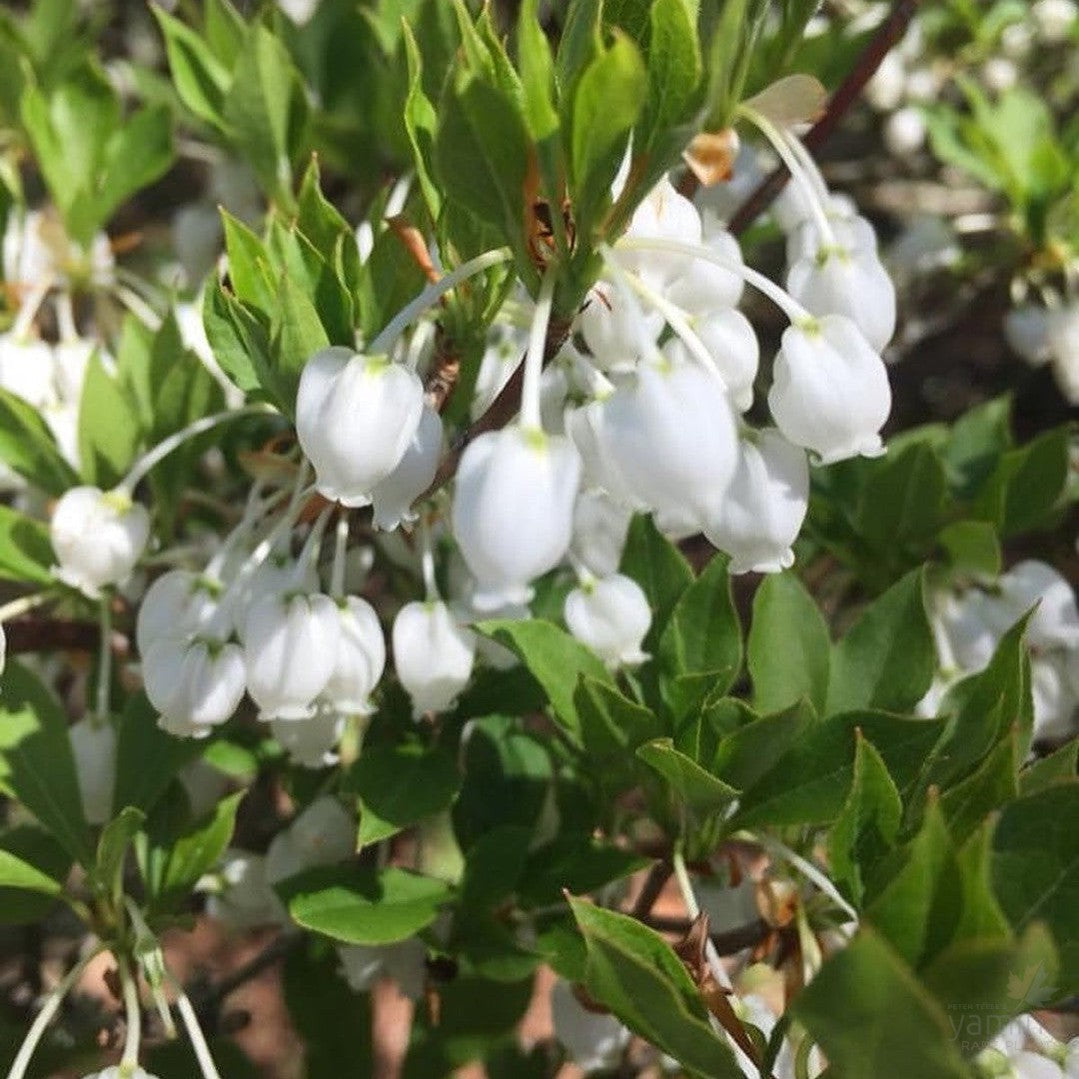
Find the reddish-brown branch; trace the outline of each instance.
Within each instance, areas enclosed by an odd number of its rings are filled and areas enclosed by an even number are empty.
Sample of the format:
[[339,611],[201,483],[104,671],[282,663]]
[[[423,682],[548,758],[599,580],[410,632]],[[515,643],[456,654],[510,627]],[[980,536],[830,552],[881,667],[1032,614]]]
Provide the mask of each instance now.
[[[828,139],[861,93],[888,53],[903,36],[918,6],[919,0],[896,0],[892,10],[863,50],[853,68],[832,96],[824,113],[802,140],[810,151],[818,150]],[[781,193],[789,178],[789,172],[781,162],[761,183],[730,219],[727,227],[732,234],[739,235],[763,213]],[[697,180],[693,177],[694,191]]]
[[32,616],[12,620],[3,625],[7,640],[7,649],[10,654],[31,653],[50,650],[93,652],[98,648],[100,637],[99,625],[95,622],[68,620]]

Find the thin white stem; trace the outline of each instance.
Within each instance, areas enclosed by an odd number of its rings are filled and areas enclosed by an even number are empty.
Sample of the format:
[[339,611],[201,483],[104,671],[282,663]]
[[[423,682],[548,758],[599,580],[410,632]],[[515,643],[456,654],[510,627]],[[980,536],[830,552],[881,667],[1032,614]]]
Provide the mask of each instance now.
[[765,835],[747,834],[747,838],[761,846],[772,855],[786,861],[833,901],[848,917],[856,926],[859,921],[858,913],[839,891],[833,881],[821,870],[808,860],[777,840]]
[[50,592],[46,591],[17,598],[10,601],[0,607],[0,624],[12,618],[16,617],[36,608],[56,597]]
[[330,591],[331,597],[336,600],[342,599],[344,595],[344,585],[347,544],[349,536],[349,523],[347,514],[343,512],[338,518],[336,526],[334,556],[331,574]]
[[32,1057],[46,1030],[66,996],[77,983],[90,963],[103,949],[98,947],[73,967],[46,999],[41,1009],[35,1018],[7,1074],[7,1079],[24,1079]]
[[553,301],[555,274],[549,270],[542,281],[530,329],[529,338],[524,364],[524,375],[522,389],[520,416],[521,426],[526,429],[541,430],[541,380],[546,338]]
[[[637,317],[632,320],[641,357],[659,356],[660,353],[653,336],[646,325],[645,314],[639,298],[627,279],[629,273],[616,259],[611,248],[605,244],[598,248],[605,261],[606,268],[612,273],[614,288],[630,307]],[[591,302],[604,302],[600,299]]]
[[426,519],[421,516],[419,527],[419,539],[421,547],[421,563],[422,575],[425,591],[425,599],[429,602],[434,602],[440,599],[437,582],[431,537],[430,527]]
[[781,132],[791,150],[798,158],[806,174],[814,185],[824,206],[826,215],[828,210],[830,196],[830,192],[819,167],[801,139],[792,131],[783,128]]
[[52,277],[47,277],[32,289],[20,306],[18,314],[11,328],[11,335],[14,340],[21,341],[27,337],[41,307],[45,301],[53,283]]
[[112,625],[111,596],[107,593],[101,597],[99,618],[100,630],[100,645],[98,678],[96,694],[95,718],[100,723],[107,722],[109,715],[110,687],[112,672]]
[[835,234],[827,215],[826,209],[812,177],[808,175],[797,155],[792,149],[783,132],[766,117],[755,109],[742,105],[738,111],[758,128],[770,142],[805,197],[824,244],[829,247],[835,247],[837,243]]
[[589,393],[593,397],[601,400],[612,395],[615,391],[615,386],[611,381],[591,360],[574,349],[571,353],[575,376],[586,385]]
[[115,295],[147,328],[155,332],[161,327],[162,318],[147,302],[132,289],[118,283],[114,288]]
[[127,961],[123,960],[118,964],[121,981],[126,1020],[126,1032],[123,1052],[121,1060],[121,1068],[134,1068],[138,1063],[138,1056],[141,1037],[141,1005],[139,997],[137,979],[137,967],[134,971]]
[[221,1079],[198,1021],[197,1016],[188,996],[178,987],[177,1006],[191,1042],[201,1071],[204,1079]]
[[[672,860],[673,870],[690,920],[694,921],[700,916],[700,907],[695,895],[681,849],[676,847]],[[709,937],[705,945],[705,954],[712,974],[719,985],[733,994],[733,986],[714,944]],[[724,1031],[740,1068],[744,1074],[752,1079],[757,1079],[759,1072],[752,1060],[728,1032]],[[721,1025],[713,1018],[713,1023],[722,1030]]]
[[682,255],[714,264],[735,274],[773,301],[792,323],[815,322],[814,317],[807,309],[769,278],[737,261],[726,258],[709,248],[696,244],[673,240],[641,237],[619,240],[617,249],[662,252]]
[[294,572],[294,577],[297,587],[310,568],[317,565],[321,550],[324,533],[333,510],[333,506],[328,506],[319,514],[303,547],[297,560]]
[[385,355],[399,335],[417,318],[441,299],[443,295],[470,277],[483,272],[496,265],[510,260],[513,256],[508,248],[501,248],[484,253],[466,262],[426,288],[404,307],[382,330],[371,343],[367,350],[370,355]]
[[199,419],[164,439],[135,463],[117,488],[131,495],[140,481],[162,460],[181,445],[227,421],[247,415],[262,414],[269,414],[274,411],[270,406],[260,403],[218,413]]
[[56,310],[61,342],[66,343],[77,341],[79,337],[71,294],[66,291],[61,291],[56,300]]

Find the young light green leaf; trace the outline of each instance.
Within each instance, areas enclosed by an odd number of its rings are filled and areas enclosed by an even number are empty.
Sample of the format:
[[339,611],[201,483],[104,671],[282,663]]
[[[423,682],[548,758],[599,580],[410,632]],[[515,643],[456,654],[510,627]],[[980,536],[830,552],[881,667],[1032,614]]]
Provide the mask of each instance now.
[[136,457],[142,437],[134,401],[127,389],[119,380],[107,371],[99,356],[95,353],[88,363],[80,401],[78,424],[79,459],[85,480],[106,489],[119,482]]
[[246,791],[239,791],[222,799],[208,815],[196,823],[192,829],[175,840],[169,851],[159,896],[159,900],[167,901],[171,898],[180,898],[188,895],[196,882],[213,867],[224,852],[233,836],[237,811]]
[[52,549],[48,529],[39,521],[6,506],[0,504],[0,578],[23,584],[49,585],[54,583],[52,568],[56,561]]
[[663,777],[676,800],[681,803],[701,821],[728,806],[738,797],[738,791],[707,771],[698,763],[675,748],[670,738],[660,738],[639,746],[636,751],[636,756]]
[[0,388],[0,459],[16,472],[47,493],[57,496],[78,483],[78,476],[61,454],[53,435],[37,409],[9,390]]
[[0,888],[10,888],[35,892],[54,897],[63,893],[63,883],[49,876],[31,864],[5,849],[0,848]]
[[225,100],[230,84],[230,73],[200,36],[158,5],[154,5],[151,9],[163,32],[170,69],[178,93],[185,106],[199,118],[218,128],[223,128]]

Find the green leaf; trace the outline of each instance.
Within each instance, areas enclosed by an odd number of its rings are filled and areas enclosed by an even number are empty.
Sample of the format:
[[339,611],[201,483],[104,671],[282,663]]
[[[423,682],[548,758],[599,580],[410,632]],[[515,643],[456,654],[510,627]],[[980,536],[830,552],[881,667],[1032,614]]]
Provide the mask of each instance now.
[[831,823],[841,812],[852,783],[858,729],[880,754],[901,795],[914,784],[941,737],[945,722],[870,712],[856,712],[834,716],[810,726],[807,732],[742,796],[739,810],[731,822],[732,829],[767,824],[773,825]]
[[176,838],[169,853],[158,899],[181,898],[189,895],[196,882],[215,865],[228,846],[234,833],[236,813],[247,791],[239,791],[222,799],[210,813],[196,823],[192,829]]
[[49,494],[57,496],[78,483],[78,476],[61,454],[54,437],[38,410],[18,396],[0,387],[0,459],[31,483]]
[[181,768],[198,757],[204,749],[197,740],[176,738],[161,730],[157,723],[157,713],[143,692],[129,697],[120,721],[117,740],[116,776],[112,805],[137,808],[148,814],[153,810]]
[[1020,794],[1025,795],[1034,794],[1058,783],[1076,780],[1079,767],[1079,737],[1074,739],[1048,755],[1031,763],[1019,775]]
[[911,710],[928,690],[936,667],[936,652],[923,598],[923,572],[915,569],[867,607],[833,651],[827,708],[828,714],[863,707],[871,707],[900,712]]
[[701,821],[728,806],[738,797],[738,791],[711,774],[691,758],[675,749],[671,739],[663,738],[641,745],[636,751],[636,756],[666,780],[675,798],[687,807]]
[[591,757],[616,759],[611,763],[623,762],[642,742],[658,737],[661,733],[659,721],[650,710],[626,697],[614,686],[603,680],[584,674],[579,681],[573,697],[580,724],[582,744]]
[[214,280],[206,285],[202,312],[204,325],[213,354],[222,370],[236,386],[246,394],[262,388],[271,394],[272,380],[269,369],[268,345],[266,354],[249,352],[245,335],[241,327],[245,322],[250,325],[252,320],[236,299],[224,290],[219,281]]
[[1060,993],[1065,995],[1079,991],[1079,830],[1074,826],[1079,814],[1079,782],[1073,781],[1056,785],[1017,800],[1004,808],[993,837],[992,879],[994,891],[1002,909],[1018,933],[1037,920],[1047,924],[1059,950],[1061,973]]
[[554,63],[549,43],[540,23],[537,0],[524,0],[517,18],[517,42],[518,60],[524,97],[525,117],[533,139],[538,143],[552,136],[558,130],[559,118],[555,103]]
[[683,0],[657,0],[650,7],[650,32],[647,50],[647,94],[634,136],[634,157],[654,158],[659,168],[665,168],[668,160],[683,149],[692,133],[685,126],[691,120],[700,96],[698,92],[702,75],[702,59],[697,34],[695,5]]
[[55,898],[63,888],[71,868],[73,859],[48,832],[35,825],[23,824],[7,829],[0,834],[0,848],[8,858],[28,866],[34,874],[42,876],[53,884],[48,888],[16,882],[22,874],[13,865],[10,871],[11,881],[9,886],[0,886],[0,922],[8,926],[29,924],[43,919],[55,907]]
[[421,53],[411,26],[406,20],[402,24],[409,80],[408,91],[404,106],[404,123],[410,144],[417,177],[431,221],[437,221],[441,210],[442,196],[434,177],[435,165],[435,144],[438,125],[438,115],[423,87],[423,65]]
[[344,865],[315,870],[288,881],[287,897],[290,914],[299,925],[343,943],[370,945],[388,944],[407,939],[435,921],[441,904],[449,898],[449,887],[440,881],[392,867],[380,870],[352,865]]
[[857,510],[857,529],[875,550],[888,556],[903,551],[905,545],[923,543],[934,535],[941,522],[944,504],[946,482],[942,463],[936,452],[924,443],[916,443],[890,457],[870,475]]
[[373,339],[408,302],[421,291],[427,282],[421,268],[392,229],[385,229],[376,236],[371,252],[360,273],[358,294],[363,332],[368,341]]
[[273,311],[276,290],[270,269],[270,258],[265,244],[248,226],[222,209],[221,216],[228,258],[229,280],[233,295],[240,301],[268,313]]
[[[659,643],[659,655],[666,671],[678,675],[709,675],[707,689],[708,695],[722,695],[733,683],[741,667],[742,653],[741,628],[731,594],[726,557],[716,555],[694,583],[682,593],[672,611]],[[668,692],[674,700],[676,712],[688,711],[704,694],[674,683],[668,685]]]
[[138,808],[127,806],[104,827],[99,839],[93,877],[101,888],[110,891],[115,889],[118,893],[121,887],[121,876],[127,851],[145,821],[145,816]]
[[835,1073],[846,1079],[878,1079],[883,1075],[906,1075],[923,1079],[969,1079],[970,1074],[953,1043],[954,1034],[943,1008],[921,985],[899,956],[870,928],[862,928],[855,940],[830,958],[807,988],[800,993],[789,1009],[822,1047]]
[[107,489],[119,482],[136,458],[142,437],[134,402],[124,386],[107,371],[99,356],[95,354],[88,363],[80,402],[78,425],[79,458],[83,475],[88,482]]
[[960,783],[943,792],[940,803],[943,813],[955,842],[960,845],[976,830],[989,813],[1018,797],[1018,774],[1020,762],[1017,732],[1013,731],[1011,735],[1002,739],[974,772]]
[[742,1074],[723,1038],[714,1031],[699,990],[692,982],[682,962],[662,937],[633,918],[600,908],[584,900],[570,897],[569,902],[588,947],[584,983],[590,997],[610,1009],[626,1026],[697,1075],[715,1079],[732,1079]]
[[577,712],[575,693],[579,676],[587,675],[609,685],[612,679],[600,659],[585,646],[552,623],[540,620],[492,620],[476,624],[477,631],[508,647],[517,655],[544,689],[556,717],[574,740],[579,742],[581,738],[581,722]]
[[63,890],[62,883],[5,849],[0,848],[0,888],[9,888],[35,892],[54,897],[59,896]]
[[362,847],[389,837],[450,806],[460,788],[460,778],[454,758],[446,750],[436,747],[428,750],[416,743],[365,746],[348,777],[348,788],[358,795],[360,802],[358,846]]
[[271,341],[278,392],[282,394],[288,414],[294,413],[296,392],[303,367],[316,352],[328,346],[330,342],[317,312],[309,296],[293,278],[286,274],[280,279],[271,333]]
[[710,767],[711,771],[739,790],[747,790],[769,771],[791,746],[805,737],[816,722],[816,716],[804,701],[779,713],[761,718],[751,718],[749,722],[724,735],[716,746]]
[[748,665],[753,685],[753,704],[760,713],[777,712],[805,698],[819,711],[823,711],[827,697],[831,657],[831,645],[828,627],[815,602],[794,573],[786,572],[765,576],[754,597],[752,619],[747,643]]
[[863,736],[858,735],[852,785],[847,801],[829,833],[828,843],[830,875],[859,908],[865,893],[865,867],[872,867],[895,843],[902,817],[902,802],[898,790],[877,750]]
[[0,505],[0,578],[26,584],[49,585],[54,584],[52,568],[55,562],[48,530],[42,523],[4,505]]
[[151,8],[163,32],[171,74],[178,93],[185,106],[199,118],[219,128],[224,126],[223,114],[230,81],[229,73],[202,38],[158,5]]
[[1002,569],[1002,554],[996,529],[992,524],[982,521],[964,520],[954,522],[941,530],[938,536],[938,540],[954,570],[965,575],[993,578],[998,577]]
[[572,832],[559,835],[550,842],[530,851],[517,886],[518,900],[523,907],[544,906],[559,902],[566,891],[577,894],[590,893],[652,865],[650,859],[597,839],[589,833]]
[[652,625],[645,639],[645,648],[653,654],[677,602],[694,580],[692,569],[682,554],[657,529],[651,517],[637,515],[631,521],[618,571],[638,582],[645,593],[652,611]]
[[583,71],[575,89],[570,137],[571,191],[578,229],[585,242],[590,241],[610,200],[611,185],[623,158],[630,134],[640,114],[647,92],[647,75],[638,49],[626,36],[618,36],[612,45],[593,59]]
[[34,674],[17,662],[9,661],[0,684],[0,757],[4,772],[3,783],[72,856],[89,868],[94,854],[82,806],[66,718],[59,704]]
[[293,165],[302,155],[308,117],[308,106],[300,76],[283,42],[266,27],[255,24],[242,50],[223,107],[225,124],[238,149],[254,171],[265,191],[285,207],[293,205]]

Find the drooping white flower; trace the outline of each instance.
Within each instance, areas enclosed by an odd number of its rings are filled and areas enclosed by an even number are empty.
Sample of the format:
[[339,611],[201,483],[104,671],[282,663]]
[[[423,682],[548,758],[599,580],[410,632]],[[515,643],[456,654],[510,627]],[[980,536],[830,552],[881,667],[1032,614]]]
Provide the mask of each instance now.
[[189,570],[175,569],[167,572],[153,582],[144,595],[136,620],[136,641],[140,655],[145,655],[152,644],[162,639],[184,639],[205,626],[218,609],[218,599],[221,589],[217,582]]
[[1046,44],[1059,44],[1067,39],[1079,15],[1079,6],[1072,0],[1038,0],[1031,6],[1031,12],[1039,38]]
[[386,656],[385,643],[378,617],[371,605],[360,597],[349,596],[337,605],[338,629],[338,641],[336,661],[322,695],[327,704],[337,712],[353,715],[368,715],[372,709],[370,697],[383,673]]
[[364,946],[358,945],[338,946],[337,950],[345,980],[354,992],[366,992],[372,988],[379,977],[384,976],[395,982],[403,995],[413,1000],[422,999],[426,982],[426,965],[427,947],[417,936],[397,943],[379,946]]
[[552,1017],[555,1036],[579,1068],[586,1073],[612,1068],[616,1065],[630,1041],[631,1034],[613,1014],[586,1009],[574,994],[572,986],[567,981],[559,980],[552,989],[551,996]]
[[844,315],[856,324],[869,344],[878,352],[884,349],[894,334],[896,322],[896,297],[894,285],[875,252],[823,248],[816,257],[801,259],[792,265],[788,274],[787,283],[790,293],[814,315]]
[[790,441],[816,453],[823,464],[859,455],[876,456],[884,452],[879,432],[891,409],[891,393],[885,365],[852,321],[840,315],[825,315],[810,326],[792,325],[783,333],[781,348],[775,359],[773,384],[768,396],[770,410],[782,434]]
[[488,332],[486,348],[481,359],[479,371],[477,375],[470,412],[471,418],[476,419],[490,406],[509,380],[521,360],[527,341],[527,330],[501,319],[495,321]]
[[207,898],[206,910],[211,917],[236,929],[246,929],[273,923],[288,924],[288,916],[267,875],[267,858],[262,855],[235,849],[226,852],[219,872],[222,888]]
[[879,112],[891,112],[900,105],[905,91],[906,79],[903,60],[896,50],[886,53],[873,76],[866,85],[865,96],[870,105]]
[[1040,739],[1064,739],[1075,733],[1076,708],[1079,702],[1074,683],[1076,674],[1079,670],[1079,652],[1056,651],[1042,655],[1033,655],[1031,663],[1031,690],[1033,703],[1034,737]]
[[[726,387],[731,400],[740,413],[752,407],[754,383],[758,372],[760,351],[759,341],[751,323],[740,311],[731,308],[719,310],[692,320],[692,326],[713,359]],[[674,361],[693,362],[685,342],[676,339],[666,346],[666,354]]]
[[265,868],[266,878],[271,884],[277,884],[307,869],[334,864],[347,858],[356,850],[356,820],[336,798],[327,795],[317,799],[297,816],[287,829],[274,838],[267,851]]
[[906,157],[921,150],[927,138],[928,130],[922,111],[918,108],[912,105],[899,109],[890,115],[884,123],[883,136],[886,147],[895,157]]
[[[703,233],[702,221],[696,208],[691,201],[679,193],[668,178],[663,177],[636,209],[625,234],[625,239],[663,239],[692,244],[700,244]],[[657,288],[666,288],[687,269],[685,256],[651,251],[619,251],[619,261]]]
[[153,642],[143,656],[142,670],[147,697],[161,715],[161,726],[172,734],[205,737],[212,727],[223,724],[233,715],[243,696],[246,678],[243,652],[239,645],[200,638],[188,639],[164,637]]
[[1036,560],[1024,560],[1014,566],[999,579],[1000,597],[1009,604],[1014,621],[1036,603],[1037,607],[1028,625],[1027,638],[1032,647],[1039,649],[1079,649],[1079,610],[1074,589],[1064,577],[1050,565]]
[[415,433],[399,462],[390,474],[371,490],[375,528],[386,530],[394,529],[403,521],[413,521],[416,515],[411,510],[412,503],[431,485],[437,470],[442,446],[443,426],[440,415],[430,407],[425,406]]
[[316,353],[304,367],[298,389],[296,407],[296,430],[301,447],[315,469],[318,488],[324,496],[350,507],[369,504],[374,487],[388,477],[401,461],[417,431],[423,410],[423,386],[416,373],[383,357],[369,357],[336,345]]
[[763,430],[754,439],[742,439],[738,467],[717,514],[706,524],[705,535],[713,545],[731,556],[730,573],[777,572],[794,564],[792,545],[800,530],[808,508],[809,490],[808,464],[805,451],[789,442],[776,430]]
[[1010,346],[1031,366],[1039,366],[1050,361],[1053,355],[1049,338],[1049,327],[1050,317],[1048,309],[1043,306],[1030,303],[1024,303],[1007,312],[1004,323],[1005,336]]
[[1048,324],[1048,346],[1052,354],[1054,376],[1062,393],[1071,404],[1079,404],[1079,302],[1072,302],[1050,313]]
[[249,695],[259,706],[263,718],[303,719],[314,714],[316,699],[325,689],[337,665],[340,619],[336,604],[327,596],[319,594],[298,594],[290,596],[265,596],[248,610],[244,631],[244,655]]
[[440,601],[414,602],[406,604],[399,612],[393,622],[392,637],[395,668],[399,679],[412,701],[414,716],[418,718],[428,712],[443,712],[452,705],[471,677],[476,647],[474,634],[457,623],[447,605]]
[[335,751],[344,731],[346,719],[343,714],[323,705],[316,712],[314,716],[300,720],[274,719],[270,725],[273,736],[287,752],[292,763],[304,768],[315,769],[331,766],[337,762],[338,757]]
[[453,531],[465,561],[479,584],[471,600],[478,610],[491,609],[506,603],[527,603],[533,594],[529,582],[556,566],[565,555],[570,543],[573,506],[579,484],[581,468],[580,458],[569,438],[514,426],[482,435],[467,446],[458,470],[452,516]]
[[122,491],[104,492],[93,486],[81,486],[68,490],[57,502],[50,525],[51,543],[60,562],[55,576],[95,599],[104,587],[122,584],[127,580],[146,546],[151,531],[148,511]]
[[604,400],[596,399],[576,408],[566,410],[565,417],[565,430],[577,450],[582,463],[582,487],[603,492],[611,501],[621,506],[644,510],[648,508],[630,489],[621,474],[603,435],[603,420]]
[[692,315],[701,316],[733,308],[740,302],[744,289],[744,281],[738,270],[743,264],[741,249],[737,240],[712,213],[706,213],[702,222],[702,245],[731,264],[731,270],[704,259],[688,258],[684,260],[682,272],[676,276],[664,293],[668,299]]
[[576,319],[575,326],[583,338],[596,365],[603,370],[628,368],[657,342],[665,324],[663,316],[653,309],[644,310],[625,290],[608,281],[600,280],[590,291]]
[[137,1065],[132,1069],[119,1066],[110,1066],[101,1071],[88,1075],[84,1079],[158,1079]]
[[69,733],[81,800],[86,820],[93,825],[102,825],[111,819],[116,770],[116,756],[117,740],[115,728],[106,720],[86,717],[69,727]]
[[574,510],[571,551],[589,571],[598,576],[608,576],[616,572],[620,563],[633,511],[600,490],[583,491],[578,497]]
[[[842,213],[827,215],[831,231],[837,244],[845,251],[860,255],[875,254],[878,249],[877,234],[871,223],[862,215]],[[803,259],[815,260],[822,256],[827,245],[817,221],[810,219],[802,222],[787,234],[786,245],[787,261],[790,266]]]
[[55,403],[55,376],[56,370],[53,349],[46,343],[34,338],[18,338],[12,333],[0,334],[0,387],[40,409]]
[[695,363],[664,361],[642,363],[634,383],[623,386],[601,404],[599,439],[627,489],[643,504],[673,520],[688,522],[699,530],[720,504],[737,464],[737,437],[733,409],[720,378]]
[[608,577],[586,579],[566,596],[563,610],[565,621],[572,635],[590,648],[611,668],[642,663],[649,657],[642,650],[642,643],[651,625],[652,617],[648,600],[640,586],[630,578],[617,573]]

